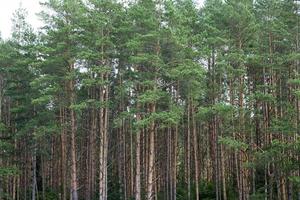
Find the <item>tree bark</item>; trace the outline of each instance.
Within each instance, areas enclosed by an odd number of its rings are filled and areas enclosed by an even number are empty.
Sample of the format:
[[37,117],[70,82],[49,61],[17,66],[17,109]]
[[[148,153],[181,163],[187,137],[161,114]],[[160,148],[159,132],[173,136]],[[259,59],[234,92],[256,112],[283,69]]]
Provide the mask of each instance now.
[[[74,109],[70,109],[71,131],[71,194],[72,200],[78,200],[78,192],[77,173],[77,169],[76,150],[76,132],[77,134],[76,115]],[[74,88],[75,90],[74,80],[70,80],[69,83],[70,99],[70,103],[71,105],[75,103],[75,93]],[[71,63],[70,66],[70,72],[74,70],[74,63]]]
[[[141,169],[140,152],[140,147],[141,149],[140,140],[140,131],[137,131],[136,136],[136,165],[135,182],[135,200],[141,200]],[[136,118],[137,122],[139,122],[141,118],[139,112],[140,106],[138,102],[137,105],[137,110]]]
[[194,108],[193,102],[191,102],[192,115],[193,133],[193,140],[194,152],[194,156],[195,174],[195,178],[196,196],[196,200],[199,200],[200,196],[199,189],[199,177],[198,156],[198,142],[196,128],[195,114],[194,113],[196,112]]
[[[155,160],[155,139],[154,141],[155,135],[155,122],[153,121],[150,126],[149,135],[150,139],[149,144],[149,163],[148,167],[147,190],[147,200],[151,200],[154,199],[154,195],[153,192],[155,180],[154,180]],[[150,106],[151,113],[155,113],[156,106],[153,102]]]

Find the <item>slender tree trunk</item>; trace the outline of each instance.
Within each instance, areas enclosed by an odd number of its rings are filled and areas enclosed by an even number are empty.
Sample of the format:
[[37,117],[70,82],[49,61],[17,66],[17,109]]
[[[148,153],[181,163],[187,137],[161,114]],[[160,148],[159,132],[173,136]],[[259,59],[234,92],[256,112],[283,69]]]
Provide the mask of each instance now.
[[[72,200],[78,200],[78,191],[77,174],[77,169],[76,150],[76,132],[77,134],[76,115],[74,109],[70,109],[71,130],[71,194]],[[70,80],[69,83],[70,98],[70,102],[71,104],[75,103],[75,93],[74,88],[75,90],[74,80]],[[70,71],[73,71],[74,69],[74,63],[71,63],[70,66]]]
[[[66,168],[67,164],[66,159],[66,142],[65,127],[64,129],[65,123],[65,117],[66,115],[65,110],[62,106],[60,109],[60,124],[62,129],[61,130],[61,172],[62,178],[61,176],[62,194],[62,200],[66,200],[67,198],[67,181],[66,183],[67,177]],[[53,185],[52,181],[54,180],[51,180],[51,185]]]
[[134,154],[133,145],[134,141],[132,127],[132,123],[130,118],[128,128],[129,129],[130,137],[130,187],[131,185],[130,190],[130,198],[135,194],[134,189],[135,182],[134,171]]
[[[99,169],[99,200],[107,200],[107,158],[108,150],[107,152],[108,144],[108,109],[106,106],[105,108],[101,107],[100,110],[100,117],[99,121],[100,125],[100,141],[99,162],[100,162]],[[100,102],[103,102],[108,103],[109,98],[109,94],[108,85],[101,87],[100,94]],[[102,80],[107,81],[108,79],[108,74],[103,75],[102,73],[101,78]]]
[[173,181],[173,192],[172,190],[173,195],[172,195],[174,200],[176,199],[177,187],[177,150],[178,134],[178,126],[176,126],[174,136],[174,144],[173,159],[174,159],[173,164],[173,177],[172,175]]
[[191,198],[191,189],[190,172],[190,168],[191,170],[190,163],[190,102],[188,102],[187,109],[187,134],[186,138],[187,137],[186,145],[187,161],[186,169],[187,173],[187,186],[188,192],[187,190],[188,194],[186,195],[188,195],[187,199],[190,200]]
[[[108,163],[107,165],[108,157],[108,112],[109,114],[107,105],[105,109],[104,126],[104,173],[105,181],[104,185],[105,191],[105,197],[104,199],[106,200],[108,195],[108,188],[107,175],[107,171]],[[109,99],[109,93],[108,86],[109,88],[108,84],[106,87],[105,96],[105,102],[108,103]],[[106,82],[108,79],[108,73],[106,76]]]
[[[104,188],[105,186],[105,174],[104,170],[105,166],[104,161],[104,145],[105,141],[104,134],[104,123],[103,125],[104,117],[104,108],[102,107],[100,108],[99,119],[99,124],[100,140],[99,147],[100,145],[99,156],[99,200],[106,200]],[[100,102],[103,102],[104,100],[104,92],[102,88],[101,87],[100,94]],[[101,75],[102,79],[103,81],[103,75]]]
[[32,158],[32,200],[36,200],[36,196],[37,180],[37,170],[36,166],[37,168],[36,159],[36,147],[34,147],[34,150]]
[[200,196],[199,189],[199,177],[198,156],[198,142],[196,129],[195,112],[197,111],[195,111],[193,103],[191,102],[192,115],[193,133],[193,140],[194,152],[194,156],[195,174],[195,178],[196,196],[196,200],[199,200]]
[[[153,195],[154,189],[154,185],[155,181],[154,179],[155,161],[155,139],[154,141],[155,135],[155,122],[153,121],[150,126],[149,135],[150,139],[149,144],[149,161],[148,170],[147,195],[147,200],[151,200],[154,199],[154,193]],[[151,113],[155,113],[156,107],[154,103],[153,102],[150,106]]]
[[221,143],[220,147],[221,161],[221,168],[222,184],[223,187],[222,188],[223,200],[227,200],[226,184],[225,168],[225,156],[224,147]]
[[[135,182],[135,200],[141,200],[141,168],[140,151],[141,146],[140,143],[140,131],[137,131],[136,136],[136,165]],[[137,122],[140,121],[141,118],[139,112],[140,106],[138,102],[137,107],[138,112],[137,110],[136,118]]]

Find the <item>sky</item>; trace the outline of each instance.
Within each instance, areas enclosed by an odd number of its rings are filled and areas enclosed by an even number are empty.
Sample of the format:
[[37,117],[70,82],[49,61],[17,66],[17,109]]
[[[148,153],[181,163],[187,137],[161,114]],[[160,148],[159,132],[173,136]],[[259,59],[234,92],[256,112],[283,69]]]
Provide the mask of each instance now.
[[[40,21],[38,16],[36,16],[36,13],[40,12],[42,8],[39,3],[40,0],[0,0],[0,29],[1,37],[5,39],[9,38],[10,36],[12,24],[11,20],[13,16],[14,11],[20,7],[25,8],[28,12],[28,14],[27,21],[36,29],[42,25],[42,22]],[[201,5],[202,5],[204,0],[195,0]]]
[[41,7],[39,3],[40,0],[0,0],[0,27],[1,37],[5,39],[6,39],[10,36],[12,24],[11,18],[12,19],[14,11],[20,7],[25,8],[28,12],[27,21],[35,28],[39,28],[42,24],[42,23],[36,15],[40,10],[41,12]]

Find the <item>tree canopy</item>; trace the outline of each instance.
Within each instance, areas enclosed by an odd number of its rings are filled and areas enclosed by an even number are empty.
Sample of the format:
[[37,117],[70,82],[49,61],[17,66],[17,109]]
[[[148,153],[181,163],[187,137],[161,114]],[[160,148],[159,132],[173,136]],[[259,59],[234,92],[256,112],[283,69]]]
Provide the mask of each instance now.
[[201,8],[192,0],[45,0],[42,4],[45,9],[39,14],[45,25],[36,32],[27,21],[27,11],[22,8],[16,10],[12,22],[12,35],[7,41],[0,38],[0,200],[80,200],[131,200],[171,200],[175,199],[190,200],[211,199],[222,200],[281,199],[300,199],[300,63],[299,38],[300,2],[290,0],[207,0]]

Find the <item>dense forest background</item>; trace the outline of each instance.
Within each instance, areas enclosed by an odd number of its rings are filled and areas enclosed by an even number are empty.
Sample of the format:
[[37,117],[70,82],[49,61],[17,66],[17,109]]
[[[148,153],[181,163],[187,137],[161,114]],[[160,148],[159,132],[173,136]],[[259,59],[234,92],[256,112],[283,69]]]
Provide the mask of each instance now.
[[36,33],[26,21],[26,11],[21,8],[16,11],[13,20],[13,33],[9,40],[0,39],[0,200],[96,200],[143,200],[197,200],[204,199],[229,200],[233,199],[246,200],[295,200],[300,198],[300,65],[299,36],[300,2],[291,0],[207,0],[201,9],[191,0],[137,0],[133,1],[101,0],[48,0],[44,3],[44,11],[40,14],[45,26]]

